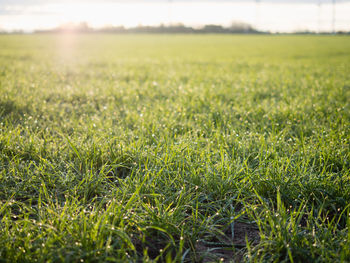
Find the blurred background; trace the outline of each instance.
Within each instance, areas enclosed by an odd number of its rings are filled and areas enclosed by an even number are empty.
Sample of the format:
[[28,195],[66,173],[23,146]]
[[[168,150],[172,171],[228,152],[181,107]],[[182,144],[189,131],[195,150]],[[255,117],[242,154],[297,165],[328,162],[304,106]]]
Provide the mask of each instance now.
[[223,27],[230,27],[234,25],[242,25],[249,26],[255,30],[266,32],[284,32],[288,33],[297,32],[311,32],[318,33],[329,32],[350,32],[350,0],[249,0],[245,1],[233,0],[208,0],[204,1],[196,0],[123,0],[30,0],[0,0],[0,31],[7,32],[19,31],[30,32],[37,30],[49,30],[55,28],[63,28],[70,29],[80,27],[97,29],[119,27],[127,28],[145,26],[160,26],[184,25],[194,28],[200,28],[206,25],[219,25]]

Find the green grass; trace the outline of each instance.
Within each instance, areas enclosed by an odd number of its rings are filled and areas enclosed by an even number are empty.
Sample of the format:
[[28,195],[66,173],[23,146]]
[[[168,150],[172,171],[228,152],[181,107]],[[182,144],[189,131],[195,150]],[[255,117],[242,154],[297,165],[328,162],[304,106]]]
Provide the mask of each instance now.
[[137,261],[182,262],[350,262],[350,164],[349,157],[350,121],[350,38],[331,36],[258,36],[102,35],[11,35],[0,37],[0,262],[133,262]]

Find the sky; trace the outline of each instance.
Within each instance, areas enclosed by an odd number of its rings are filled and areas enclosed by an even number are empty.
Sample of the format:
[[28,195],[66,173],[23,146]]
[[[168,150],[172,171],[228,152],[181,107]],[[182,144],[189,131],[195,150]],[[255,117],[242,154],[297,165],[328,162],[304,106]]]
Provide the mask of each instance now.
[[234,22],[243,22],[248,23],[260,30],[276,32],[289,32],[309,30],[314,31],[333,31],[333,13],[336,19],[334,25],[336,30],[350,31],[350,1],[338,0],[334,10],[331,0],[260,0],[258,4],[254,1],[224,0],[208,0],[204,1],[196,0],[74,0],[0,0],[0,30],[10,31],[17,30],[32,31],[36,29],[51,29],[70,22],[75,23],[86,22],[92,27],[117,26],[122,25],[126,27],[131,27],[139,25],[152,25],[181,23],[191,26],[199,27],[205,24],[217,24],[228,26]]

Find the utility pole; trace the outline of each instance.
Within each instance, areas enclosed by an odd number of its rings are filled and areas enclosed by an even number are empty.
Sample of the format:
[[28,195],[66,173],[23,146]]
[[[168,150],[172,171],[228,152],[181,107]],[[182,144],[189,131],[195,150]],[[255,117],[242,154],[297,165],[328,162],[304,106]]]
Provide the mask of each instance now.
[[321,19],[322,5],[322,4],[321,0],[319,0],[318,5],[318,34],[322,33],[321,32],[321,21],[322,23]]
[[173,22],[172,19],[172,0],[168,0],[168,22],[170,27],[172,23]]
[[336,0],[332,0],[332,33],[335,34],[336,32]]
[[256,19],[255,24],[255,28],[257,31],[260,26],[260,4],[261,0],[255,0],[256,8],[255,21]]

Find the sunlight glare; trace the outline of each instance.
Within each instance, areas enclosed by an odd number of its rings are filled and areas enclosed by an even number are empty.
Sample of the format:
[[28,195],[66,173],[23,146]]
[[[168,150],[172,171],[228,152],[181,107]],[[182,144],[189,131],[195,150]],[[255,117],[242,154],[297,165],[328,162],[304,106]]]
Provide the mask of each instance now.
[[[145,1],[133,2],[124,1],[118,2],[89,0],[91,1],[77,1],[49,2],[45,4],[28,6],[5,6],[6,13],[0,16],[0,24],[5,30],[22,29],[26,31],[38,29],[50,29],[68,23],[77,24],[83,22],[94,28],[99,28],[107,26],[119,26],[132,27],[140,25],[151,25],[183,23],[190,26],[201,26],[207,24],[220,24],[228,27],[232,22],[241,22],[248,23],[260,30],[268,30],[274,32],[291,32],[297,30],[330,30],[332,18],[332,4],[322,4],[321,9],[317,4],[307,3],[274,3],[262,0],[258,6],[252,1],[247,2],[211,1],[174,1],[170,2],[164,1]],[[337,19],[336,30],[349,30],[349,24],[350,2],[339,2],[336,9]],[[6,14],[8,11],[17,15]]]

